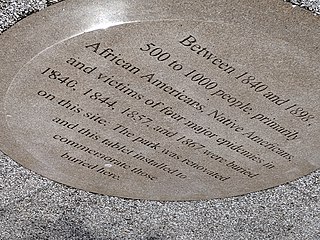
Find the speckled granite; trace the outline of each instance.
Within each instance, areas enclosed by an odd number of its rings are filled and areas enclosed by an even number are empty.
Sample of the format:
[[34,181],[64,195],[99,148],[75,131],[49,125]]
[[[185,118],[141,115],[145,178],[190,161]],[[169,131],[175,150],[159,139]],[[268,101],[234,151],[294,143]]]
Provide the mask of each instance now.
[[[50,181],[23,168],[6,156],[1,153],[0,158],[0,239],[54,239],[146,239],[150,240],[177,239],[195,240],[204,239],[235,239],[290,239],[315,240],[320,239],[320,229],[319,186],[320,170],[289,184],[268,190],[239,197],[220,200],[185,202],[164,202],[129,200],[114,197],[102,196],[78,190]],[[25,16],[42,9],[49,5],[59,1],[19,0],[10,0],[0,3],[0,31],[3,31]],[[306,8],[312,8],[313,13],[320,12],[320,1],[292,1],[293,3],[298,4]]]

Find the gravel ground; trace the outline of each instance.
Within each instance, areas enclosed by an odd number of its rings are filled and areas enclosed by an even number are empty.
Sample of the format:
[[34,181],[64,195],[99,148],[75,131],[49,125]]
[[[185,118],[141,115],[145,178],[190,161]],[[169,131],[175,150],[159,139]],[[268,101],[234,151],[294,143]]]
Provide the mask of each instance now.
[[[0,152],[0,240],[31,239],[135,239],[158,240],[167,239],[188,240],[217,239],[238,240],[243,239],[316,240],[320,239],[320,227],[319,188],[320,171],[315,172],[294,182],[271,189],[238,197],[219,200],[184,202],[165,202],[130,200],[105,196],[89,193],[59,184],[37,175],[23,168]],[[59,1],[55,0],[48,1],[40,0],[9,0],[0,2],[0,32],[4,31],[22,18]],[[310,14],[320,14],[320,0],[299,1],[291,0],[293,6],[299,5],[311,11]]]

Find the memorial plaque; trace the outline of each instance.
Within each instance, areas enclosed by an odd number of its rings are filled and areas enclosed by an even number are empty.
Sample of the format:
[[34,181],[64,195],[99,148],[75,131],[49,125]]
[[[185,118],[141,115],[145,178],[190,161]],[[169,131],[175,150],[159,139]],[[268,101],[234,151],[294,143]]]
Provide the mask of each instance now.
[[[2,77],[1,98],[1,149],[24,166],[55,181],[92,192],[129,198],[157,200],[192,200],[228,197],[265,189],[291,181],[316,170],[319,166],[319,112],[319,54],[317,36],[304,37],[309,40],[309,46],[303,46],[303,40],[290,39],[285,31],[294,29],[287,19],[288,9],[274,13],[279,19],[269,16],[270,26],[259,27],[259,9],[263,3],[251,5],[257,13],[252,19],[241,22],[241,17],[246,18],[247,1],[240,1],[243,6],[234,16],[227,12],[223,15],[206,0],[200,7],[197,2],[185,1],[186,5],[178,5],[171,1],[130,3],[126,1],[95,1],[89,4],[84,1],[66,1],[26,19],[1,36],[1,73]],[[306,20],[319,24],[318,18],[307,16]],[[297,12],[295,17],[305,17],[303,12]],[[300,34],[304,35],[308,31],[302,29]],[[155,12],[148,10],[151,5]]]

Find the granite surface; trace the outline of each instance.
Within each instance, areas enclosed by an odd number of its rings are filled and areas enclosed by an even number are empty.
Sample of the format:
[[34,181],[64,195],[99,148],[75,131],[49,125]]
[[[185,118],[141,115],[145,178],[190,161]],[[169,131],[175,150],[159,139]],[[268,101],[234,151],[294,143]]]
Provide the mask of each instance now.
[[[128,200],[89,193],[59,184],[35,174],[31,171],[25,169],[8,157],[0,153],[0,239],[91,239],[146,239],[151,240],[174,239],[232,239],[284,239],[293,240],[298,239],[315,240],[320,239],[320,230],[319,185],[320,171],[315,172],[294,182],[271,189],[234,198],[205,201],[181,202],[167,202]],[[0,31],[4,31],[22,18],[49,5],[60,1],[18,0],[0,1]],[[300,1],[290,1],[310,10],[314,13],[320,13],[320,1]]]

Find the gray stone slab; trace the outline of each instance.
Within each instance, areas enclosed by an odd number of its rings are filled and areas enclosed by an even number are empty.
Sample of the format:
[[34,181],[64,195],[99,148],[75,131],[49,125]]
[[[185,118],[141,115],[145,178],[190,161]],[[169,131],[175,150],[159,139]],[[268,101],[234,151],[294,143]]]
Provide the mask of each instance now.
[[[320,227],[319,188],[320,170],[289,184],[268,190],[239,197],[220,200],[184,202],[165,202],[130,200],[93,194],[78,190],[50,181],[23,168],[9,158],[0,154],[0,239],[6,240],[17,239],[144,239],[152,240],[173,239],[222,239],[275,239],[294,240],[298,239],[315,240],[320,239]],[[11,0],[0,3],[0,20],[1,30],[6,29],[24,16],[43,8],[48,4],[58,1],[25,1]],[[315,13],[319,11],[320,1],[293,1],[307,8],[311,7]]]

